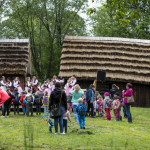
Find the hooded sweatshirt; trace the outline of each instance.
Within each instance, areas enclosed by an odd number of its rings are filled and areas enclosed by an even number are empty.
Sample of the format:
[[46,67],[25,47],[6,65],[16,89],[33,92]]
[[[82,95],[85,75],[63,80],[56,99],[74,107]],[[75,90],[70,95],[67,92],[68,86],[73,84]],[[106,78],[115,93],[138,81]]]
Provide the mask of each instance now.
[[[67,109],[67,100],[66,93],[63,91],[60,89],[62,88],[55,87],[55,88],[51,93],[50,99],[49,110],[51,110],[51,106],[54,105],[58,105],[60,103],[60,104],[61,106],[65,108],[66,111]],[[61,94],[61,90],[62,92],[62,95],[61,104],[60,101]]]

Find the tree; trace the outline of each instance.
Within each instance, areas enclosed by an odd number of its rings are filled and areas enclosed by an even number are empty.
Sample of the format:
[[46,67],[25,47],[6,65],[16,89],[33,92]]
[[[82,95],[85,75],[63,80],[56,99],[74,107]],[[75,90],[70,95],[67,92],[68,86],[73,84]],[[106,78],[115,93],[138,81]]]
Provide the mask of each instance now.
[[54,74],[58,74],[59,70],[60,62],[61,51],[63,43],[63,39],[65,35],[86,35],[86,28],[84,19],[78,15],[79,11],[84,10],[87,3],[87,0],[42,0],[11,0],[11,2],[5,4],[5,7],[10,7],[10,10],[5,10],[4,13],[5,17],[9,17],[9,19],[4,21],[2,25],[3,25],[3,36],[10,38],[30,38],[30,42],[33,59],[33,63],[35,70],[40,78],[43,79],[52,77]]

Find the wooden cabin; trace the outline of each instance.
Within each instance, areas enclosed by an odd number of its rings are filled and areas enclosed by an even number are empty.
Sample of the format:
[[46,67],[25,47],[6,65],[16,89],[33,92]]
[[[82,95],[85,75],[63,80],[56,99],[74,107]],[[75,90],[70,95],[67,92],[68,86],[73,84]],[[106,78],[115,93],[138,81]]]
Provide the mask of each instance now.
[[21,85],[24,90],[25,84],[25,77],[31,75],[31,53],[29,39],[3,39],[5,40],[0,40],[0,76],[11,77],[19,77],[21,84]]
[[63,43],[63,48],[62,52],[61,61],[60,71],[59,75],[66,79],[67,79],[74,74],[77,78],[78,82],[83,89],[87,88],[91,84],[93,83],[96,78],[97,74],[97,70],[101,70],[106,71],[106,82],[102,83],[98,82],[97,86],[97,90],[102,94],[109,91],[111,88],[112,84],[116,84],[120,87],[119,93],[122,94],[122,90],[126,88],[126,82],[132,82],[133,86],[135,101],[134,106],[146,107],[150,107],[150,40],[132,39],[123,38],[103,37],[94,37],[72,36],[65,36]]

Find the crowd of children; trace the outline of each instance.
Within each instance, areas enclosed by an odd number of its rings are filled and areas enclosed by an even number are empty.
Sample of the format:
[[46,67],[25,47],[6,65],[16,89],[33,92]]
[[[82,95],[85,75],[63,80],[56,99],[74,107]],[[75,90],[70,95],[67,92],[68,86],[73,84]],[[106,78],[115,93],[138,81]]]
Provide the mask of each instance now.
[[[8,100],[3,103],[0,103],[0,106],[2,106],[2,117],[5,117],[5,114],[7,110],[7,115],[6,117],[9,117],[10,106],[13,102],[14,110],[14,115],[19,114],[19,106],[21,103],[23,114],[29,116],[29,112],[31,112],[31,117],[33,114],[33,106],[37,107],[36,108],[36,115],[41,115],[41,107],[43,104],[44,108],[44,114],[46,114],[49,108],[49,101],[51,92],[55,89],[55,82],[64,83],[64,79],[58,76],[58,77],[54,76],[52,80],[47,80],[42,83],[44,84],[38,83],[38,82],[37,78],[36,80],[36,75],[33,75],[33,79],[31,81],[29,76],[26,82],[25,92],[21,89],[21,85],[18,77],[13,78],[12,82],[11,83],[11,78],[7,77],[7,81],[6,83],[5,78],[3,75],[1,82],[1,90],[6,91],[9,96]],[[116,119],[114,120],[118,121],[122,120],[121,109],[121,107],[123,107],[124,117],[127,117],[125,107],[124,107],[122,98],[120,97],[118,92],[119,88],[115,85],[113,85],[112,88],[109,93],[107,92],[104,93],[104,100],[103,98],[100,94],[93,100],[87,101],[88,97],[87,98],[86,93],[83,95],[78,99],[78,103],[76,104],[74,112],[76,112],[78,117],[80,128],[83,129],[85,128],[85,117],[88,117],[87,113],[88,113],[93,110],[94,119],[96,116],[96,112],[98,112],[98,117],[103,117],[105,113],[106,114],[107,120],[111,120],[111,115],[110,111],[113,109]],[[64,87],[66,93],[67,99],[68,109],[64,116],[63,121],[63,125],[65,128],[65,133],[67,133],[67,120],[71,121],[70,113],[71,113],[72,106],[71,99],[72,99],[71,90],[75,90],[74,89],[75,84],[76,86],[77,80],[74,74],[71,78],[70,77]],[[44,96],[40,97],[40,93],[44,93]],[[91,87],[92,93],[93,94],[94,93],[93,89]],[[32,94],[35,93],[35,95]]]

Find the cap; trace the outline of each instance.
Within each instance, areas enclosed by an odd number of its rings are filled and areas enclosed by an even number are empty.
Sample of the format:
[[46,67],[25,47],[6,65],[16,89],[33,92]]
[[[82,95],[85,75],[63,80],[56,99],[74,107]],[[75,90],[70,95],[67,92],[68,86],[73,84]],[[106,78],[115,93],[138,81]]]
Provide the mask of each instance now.
[[110,93],[106,92],[105,91],[104,96],[109,96],[109,94]]

